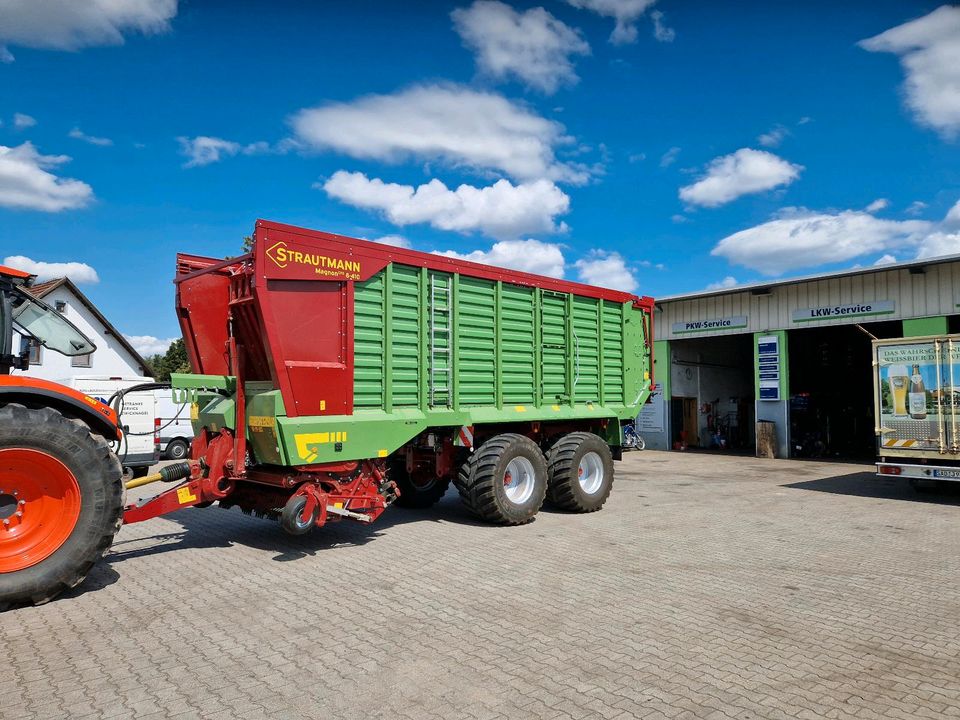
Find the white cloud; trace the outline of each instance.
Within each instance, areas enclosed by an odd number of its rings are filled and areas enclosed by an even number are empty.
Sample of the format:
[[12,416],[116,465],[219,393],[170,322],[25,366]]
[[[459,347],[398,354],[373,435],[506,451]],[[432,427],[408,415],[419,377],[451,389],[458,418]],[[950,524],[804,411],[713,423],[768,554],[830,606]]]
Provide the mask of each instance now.
[[960,200],[950,209],[941,223],[934,225],[933,230],[923,238],[919,245],[917,258],[944,256],[960,253]]
[[658,10],[651,11],[651,16],[654,26],[654,35],[655,39],[661,42],[673,42],[676,36],[675,30],[667,26],[663,21],[664,13]]
[[77,127],[74,127],[68,134],[69,138],[77,139],[92,145],[101,146],[113,146],[113,141],[108,138],[92,136],[85,133]]
[[487,251],[478,250],[468,253],[461,253],[451,250],[433,252],[438,255],[542,275],[559,278],[563,277],[565,262],[560,246],[533,239],[509,240],[497,242]]
[[889,251],[902,252],[909,248],[915,248],[919,257],[960,250],[960,235],[951,235],[947,223],[939,224],[916,220],[899,221],[879,219],[863,211],[847,210],[836,213],[819,213],[801,209],[786,209],[772,220],[725,237],[712,250],[711,255],[724,257],[732,263],[754,269],[768,275],[780,275],[788,271],[848,261],[871,254]]
[[126,335],[125,337],[140,355],[146,357],[166,353],[173,342],[180,338],[158,338],[154,336],[146,335]]
[[785,126],[778,124],[766,133],[760,135],[757,139],[759,143],[765,147],[778,147],[786,136],[790,134],[788,129]]
[[334,150],[352,157],[398,163],[404,159],[437,160],[451,166],[500,171],[519,180],[545,179],[582,183],[589,179],[589,173],[581,166],[558,162],[554,148],[573,143],[561,124],[541,117],[529,109],[494,93],[477,91],[457,85],[428,85],[413,87],[391,95],[369,95],[348,103],[333,103],[299,111],[290,119],[295,135],[300,142],[313,149]]
[[468,8],[455,9],[451,14],[455,28],[466,46],[475,53],[477,64],[481,71],[496,79],[513,77],[547,94],[553,94],[561,84],[573,84],[578,80],[570,56],[590,54],[590,49],[579,33],[556,18],[542,7],[536,7],[522,13],[497,0],[477,0]]
[[735,286],[739,283],[735,277],[728,275],[723,278],[722,280],[711,283],[707,285],[706,290],[715,290],[728,289]]
[[955,138],[960,130],[960,7],[944,5],[925,16],[900,25],[858,43],[863,48],[872,52],[889,52],[898,55],[905,74],[904,90],[907,104],[920,123],[932,127],[948,138]]
[[928,204],[925,202],[917,200],[911,203],[906,210],[906,214],[913,216],[917,216],[921,214],[923,210],[927,208]]
[[803,167],[788,162],[769,152],[743,148],[732,154],[716,158],[709,163],[706,174],[696,182],[679,190],[679,197],[687,203],[708,207],[716,207],[732,201],[743,195],[761,192],[783,185],[788,185],[798,178]]
[[407,238],[399,235],[393,234],[371,239],[374,242],[401,248],[411,248],[412,244]]
[[577,269],[580,280],[588,284],[630,292],[634,292],[639,284],[620,253],[594,250],[586,257],[578,260],[573,264]]
[[0,206],[11,208],[36,210],[52,212],[83,207],[93,199],[92,187],[79,180],[59,177],[48,171],[70,160],[68,156],[45,156],[40,154],[30,141],[16,147],[0,146]]
[[438,229],[465,232],[478,231],[496,238],[513,238],[529,232],[557,232],[567,229],[563,223],[557,224],[555,218],[569,211],[569,197],[548,179],[515,185],[503,178],[490,186],[480,188],[464,184],[452,190],[436,178],[417,187],[393,183],[386,183],[377,178],[371,179],[362,173],[342,171],[335,172],[324,184],[316,184],[330,196],[353,206],[380,211],[393,223],[401,226],[425,222]]
[[661,168],[666,168],[675,163],[678,155],[681,151],[681,147],[672,147],[661,156],[659,163]]
[[602,16],[614,18],[616,24],[609,42],[617,44],[635,43],[637,36],[636,22],[649,7],[655,4],[656,0],[565,0],[573,7],[590,10]]
[[36,119],[29,115],[17,112],[13,117],[13,124],[16,129],[23,129],[35,126],[37,123]]
[[868,213],[875,213],[883,210],[890,206],[889,200],[882,198],[878,198],[866,206],[865,211]]
[[263,154],[271,151],[270,145],[262,141],[251,143],[246,145],[216,137],[204,136],[198,136],[191,138],[181,136],[177,138],[181,148],[181,154],[189,159],[182,167],[188,168],[202,166],[218,162],[226,157],[234,156],[238,154],[249,155]]
[[890,254],[884,254],[873,263],[874,266],[886,265],[896,263],[897,261],[896,257]]
[[74,50],[90,46],[123,44],[125,32],[158,33],[168,30],[170,21],[177,13],[178,0],[5,0],[0,6],[0,52],[7,63],[14,59],[6,46],[11,45],[45,49]]
[[99,277],[95,269],[86,263],[76,262],[47,262],[34,260],[26,256],[17,255],[4,258],[2,264],[37,276],[38,281],[67,277],[79,284],[94,284],[99,282]]

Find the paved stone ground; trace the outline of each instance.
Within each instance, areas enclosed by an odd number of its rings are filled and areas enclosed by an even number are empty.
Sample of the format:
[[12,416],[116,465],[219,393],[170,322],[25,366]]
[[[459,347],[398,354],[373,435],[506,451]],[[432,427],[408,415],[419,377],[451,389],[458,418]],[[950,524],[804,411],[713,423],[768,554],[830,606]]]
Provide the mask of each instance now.
[[0,715],[4,718],[502,718],[960,718],[960,504],[956,496],[921,498],[900,482],[873,479],[866,466],[649,452],[627,456],[608,506],[600,513],[576,516],[544,511],[527,527],[501,528],[475,524],[463,512],[453,491],[433,511],[390,510],[372,527],[343,523],[302,538],[288,538],[273,523],[214,508],[189,511],[122,529],[111,553],[78,590],[54,603],[0,614]]

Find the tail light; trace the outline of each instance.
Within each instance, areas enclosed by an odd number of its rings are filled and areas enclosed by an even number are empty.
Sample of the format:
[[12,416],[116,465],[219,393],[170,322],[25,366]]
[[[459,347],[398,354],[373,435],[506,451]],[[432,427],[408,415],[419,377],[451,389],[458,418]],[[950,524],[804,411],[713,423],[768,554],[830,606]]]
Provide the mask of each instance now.
[[154,442],[155,448],[159,453],[160,443],[160,435],[161,421],[159,418],[155,418],[154,423]]
[[898,466],[884,465],[879,468],[879,473],[889,475],[900,475],[902,472],[902,468]]

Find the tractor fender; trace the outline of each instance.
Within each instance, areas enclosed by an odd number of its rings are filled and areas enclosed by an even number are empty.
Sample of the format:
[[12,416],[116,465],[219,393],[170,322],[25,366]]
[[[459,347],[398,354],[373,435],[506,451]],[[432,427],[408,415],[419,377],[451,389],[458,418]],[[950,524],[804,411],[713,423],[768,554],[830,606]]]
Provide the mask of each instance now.
[[23,376],[0,376],[0,405],[18,403],[30,407],[51,407],[67,417],[79,419],[88,425],[93,432],[102,436],[109,441],[122,439],[122,432],[118,425],[117,413],[109,406],[72,388],[56,383],[40,379]]

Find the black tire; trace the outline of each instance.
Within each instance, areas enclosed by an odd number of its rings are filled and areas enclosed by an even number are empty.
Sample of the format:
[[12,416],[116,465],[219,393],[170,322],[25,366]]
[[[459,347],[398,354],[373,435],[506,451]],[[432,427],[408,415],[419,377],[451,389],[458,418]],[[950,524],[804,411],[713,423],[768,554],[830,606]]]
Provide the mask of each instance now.
[[422,480],[417,477],[412,478],[406,470],[406,460],[402,457],[391,463],[389,479],[394,481],[401,493],[394,502],[395,506],[413,509],[423,509],[432,507],[446,494],[450,484],[450,479],[432,477]]
[[305,534],[314,528],[316,520],[319,514],[320,508],[316,508],[307,521],[302,520],[302,513],[306,505],[307,498],[303,495],[293,495],[284,506],[281,516],[281,527],[288,533],[292,535],[301,535]]
[[149,473],[149,466],[138,466],[131,469],[132,475],[134,479],[146,477]]
[[[493,523],[507,525],[517,525],[530,522],[539,510],[545,498],[547,483],[547,469],[545,459],[539,447],[527,437],[512,433],[506,433],[490,439],[474,452],[463,466],[454,482],[466,507],[478,518]],[[515,502],[510,499],[505,488],[505,474],[510,461],[516,458],[525,458],[532,467],[532,493],[522,502]]]
[[[29,409],[16,403],[0,407],[0,449],[22,449],[39,451],[55,458],[71,472],[79,488],[80,506],[74,527],[60,546],[37,563],[21,569],[0,573],[0,606],[28,603],[41,604],[53,599],[60,593],[81,583],[95,563],[99,561],[110,546],[122,522],[124,488],[121,465],[103,437],[92,433],[83,421],[69,419],[49,408]],[[0,465],[0,487],[4,486],[4,468]],[[29,503],[23,512],[29,511]]]
[[188,442],[181,438],[177,438],[169,442],[165,450],[165,456],[171,460],[182,460],[187,457],[190,447]]
[[[562,509],[574,512],[585,513],[600,510],[608,498],[612,488],[614,471],[612,454],[606,442],[596,435],[588,432],[575,432],[564,436],[551,448],[547,455],[549,473],[548,496],[551,503]],[[590,452],[598,455],[603,474],[596,489],[589,493],[580,482],[581,460]]]

